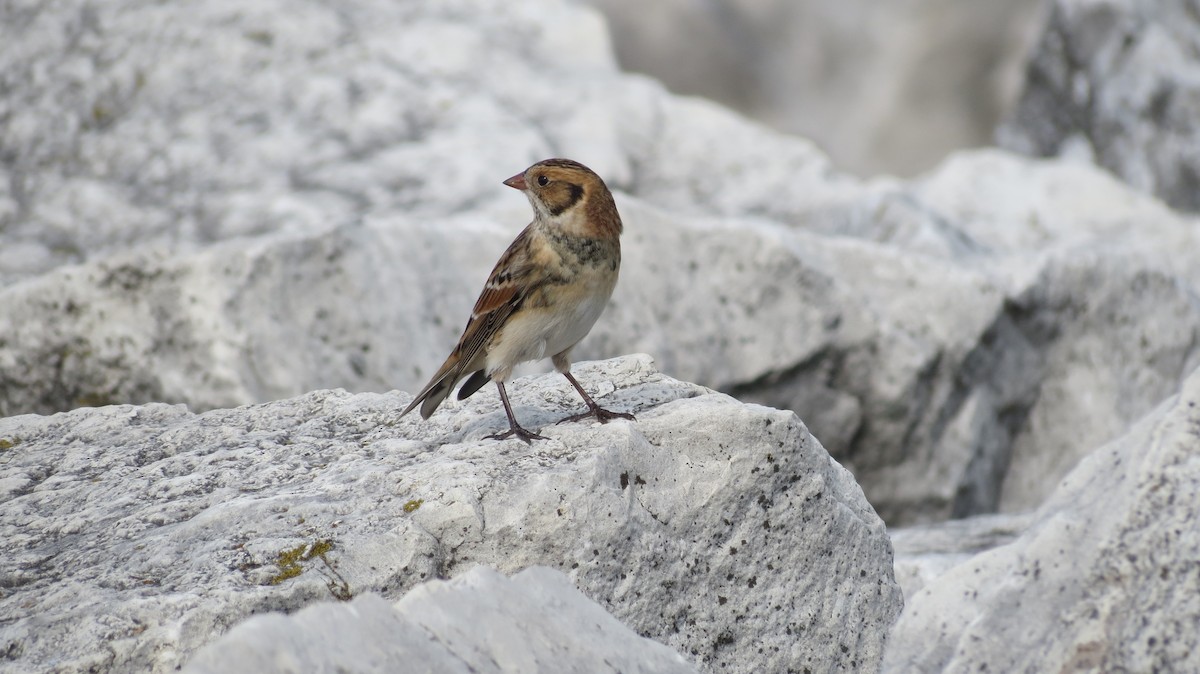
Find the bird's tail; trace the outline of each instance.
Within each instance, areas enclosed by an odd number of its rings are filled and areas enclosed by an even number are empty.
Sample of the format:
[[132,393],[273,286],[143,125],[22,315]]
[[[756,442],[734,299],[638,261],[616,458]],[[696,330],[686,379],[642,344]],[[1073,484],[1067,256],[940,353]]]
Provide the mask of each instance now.
[[401,413],[401,417],[405,416],[419,405],[422,418],[428,419],[442,402],[449,394],[461,376],[456,358],[452,355],[421,391],[416,396],[407,408]]
[[491,379],[482,368],[475,371],[467,380],[460,389],[457,396],[457,400],[464,400],[468,397],[476,392]]

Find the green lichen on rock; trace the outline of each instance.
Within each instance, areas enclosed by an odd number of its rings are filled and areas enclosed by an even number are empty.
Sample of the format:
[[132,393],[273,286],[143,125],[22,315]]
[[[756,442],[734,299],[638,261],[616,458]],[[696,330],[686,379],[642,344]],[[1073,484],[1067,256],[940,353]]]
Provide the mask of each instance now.
[[334,548],[332,542],[326,539],[322,539],[310,544],[303,544],[291,549],[281,551],[277,556],[276,562],[279,572],[269,580],[270,584],[277,585],[288,579],[299,576],[303,570],[303,563],[323,556]]
[[297,577],[304,571],[305,563],[315,560],[319,562],[317,570],[325,581],[327,587],[336,600],[349,601],[353,596],[348,583],[337,570],[337,564],[327,556],[335,547],[332,541],[327,539],[319,539],[312,543],[304,544],[282,551],[278,554],[275,562],[280,571],[267,582],[272,585],[277,585],[289,579]]
[[14,447],[21,443],[21,439],[15,436],[11,438],[0,438],[0,451],[5,451]]
[[411,513],[415,511],[420,508],[423,503],[423,499],[414,499],[410,500],[403,505],[403,509],[405,513]]

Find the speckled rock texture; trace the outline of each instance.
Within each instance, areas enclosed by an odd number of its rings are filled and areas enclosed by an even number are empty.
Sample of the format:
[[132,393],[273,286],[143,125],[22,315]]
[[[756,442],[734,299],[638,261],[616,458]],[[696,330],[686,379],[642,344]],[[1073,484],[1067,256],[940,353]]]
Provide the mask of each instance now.
[[853,471],[880,516],[895,525],[1036,508],[1086,452],[1117,436],[1173,392],[1184,374],[1200,364],[1200,226],[1086,164],[1033,160],[994,150],[957,154],[916,180],[863,182],[838,172],[811,142],[769,131],[706,101],[673,96],[653,81],[619,72],[601,15],[579,3],[352,0],[174,3],[125,0],[81,5],[64,1],[4,4],[0,25],[19,26],[0,52],[0,252],[0,414],[47,413],[109,403],[183,402],[196,411],[265,402],[338,386],[351,391],[419,390],[453,344],[493,263],[531,215],[526,201],[499,182],[538,159],[560,154],[588,163],[614,188],[625,223],[622,276],[607,312],[576,352],[584,360],[645,351],[671,376],[798,414],[833,456]]
[[701,671],[856,671],[878,667],[887,632],[902,607],[886,531],[850,474],[830,458],[793,413],[752,405],[659,374],[645,355],[576,365],[576,376],[608,408],[636,413],[637,422],[553,424],[583,406],[565,379],[555,373],[516,381],[508,389],[521,422],[552,439],[533,444],[483,439],[508,426],[495,391],[484,390],[464,403],[448,403],[428,421],[398,415],[411,396],[324,391],[256,406],[194,414],[179,405],[116,406],[0,419],[0,531],[8,552],[0,561],[0,653],[6,666],[33,671],[171,671],[239,621],[255,613],[297,610],[313,602],[372,592],[393,600],[424,581],[458,575],[483,564],[508,575],[537,564],[559,569],[586,595],[634,631],[675,649]]
[[1200,534],[1197,530],[1200,504],[1194,496],[1200,492],[1200,371],[1190,374],[1178,393],[1126,434],[1089,455],[1065,479],[1022,534],[1013,541],[973,557],[934,578],[912,596],[890,640],[884,668],[888,672],[1067,671],[1197,671],[1200,667]]
[[1200,130],[1194,121],[1200,117],[1200,15],[1194,0],[1053,0],[1049,20],[1032,55],[1025,78],[1024,88],[1014,112],[998,135],[1002,144],[1018,151],[1041,156],[1065,155],[1102,165],[1133,186],[1153,194],[1178,209],[1200,212]]
[[698,670],[677,653],[649,639],[640,637],[582,594],[563,573],[544,567],[530,567],[509,579],[485,567],[478,567],[449,581],[429,581],[418,586],[393,605],[375,594],[363,594],[347,604],[321,602],[290,616],[271,614],[250,618],[199,652],[184,669],[185,674],[272,674],[335,671],[447,674],[695,674]]

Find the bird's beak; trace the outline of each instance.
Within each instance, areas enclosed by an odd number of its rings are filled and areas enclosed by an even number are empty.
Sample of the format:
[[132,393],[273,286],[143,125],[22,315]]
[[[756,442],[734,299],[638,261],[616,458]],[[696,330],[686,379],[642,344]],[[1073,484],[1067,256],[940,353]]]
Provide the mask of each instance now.
[[528,189],[528,186],[524,178],[524,174],[520,173],[511,177],[503,182],[504,185],[523,191]]

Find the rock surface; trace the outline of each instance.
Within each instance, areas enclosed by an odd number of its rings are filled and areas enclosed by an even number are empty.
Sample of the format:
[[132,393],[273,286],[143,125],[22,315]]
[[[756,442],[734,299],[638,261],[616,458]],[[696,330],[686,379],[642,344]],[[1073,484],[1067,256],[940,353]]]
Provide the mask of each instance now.
[[1176,208],[1200,212],[1200,130],[1194,122],[1200,115],[1200,14],[1192,0],[1105,0],[1053,0],[1051,17],[1033,54],[1022,93],[1011,119],[1002,127],[999,137],[1004,146],[1039,156],[1068,155],[1091,160],[1115,173],[1130,184],[1158,196]]
[[651,640],[638,636],[577,590],[564,574],[546,567],[532,567],[514,575],[510,580],[485,567],[478,567],[450,581],[430,581],[416,587],[394,605],[374,594],[361,595],[348,604],[321,603],[304,609],[292,616],[277,614],[252,617],[200,651],[184,670],[187,674],[271,673],[328,671],[423,672],[443,674],[564,673],[686,674],[698,671],[680,655]]
[[911,598],[893,634],[885,660],[885,671],[1197,671],[1200,667],[1200,540],[1196,528],[1200,505],[1193,496],[1200,491],[1200,373],[1189,376],[1177,394],[1123,436],[1091,454],[1072,471],[1037,514],[1031,527],[1011,543],[978,555],[937,577]]
[[12,115],[0,115],[8,206],[0,206],[0,389],[0,414],[46,413],[103,403],[182,402],[199,411],[290,397],[315,389],[418,390],[455,341],[491,265],[530,215],[526,202],[498,181],[545,155],[569,155],[594,167],[616,191],[625,224],[623,277],[608,311],[576,354],[583,359],[646,351],[671,375],[799,414],[833,455],[854,471],[877,510],[893,525],[1036,507],[1078,459],[1157,405],[1200,360],[1198,225],[1087,166],[1028,160],[994,150],[957,155],[918,180],[861,182],[838,173],[810,142],[773,133],[705,101],[676,98],[651,82],[616,70],[600,16],[574,4],[460,2],[404,5],[373,0],[285,7],[227,2],[172,8],[130,0],[80,8],[49,3],[3,9],[22,30],[0,56],[0,76],[10,77]]
[[902,588],[907,606],[919,591],[930,585],[936,585],[940,576],[977,555],[1013,541],[1031,525],[1033,513],[986,515],[912,527],[895,529],[889,532],[894,551],[896,580]]
[[237,622],[254,613],[295,610],[322,598],[374,592],[393,599],[424,580],[455,576],[483,563],[507,574],[538,564],[562,570],[584,593],[638,633],[662,642],[705,671],[859,670],[877,668],[887,632],[902,605],[886,531],[849,473],[830,458],[795,415],[738,401],[658,374],[647,356],[637,356],[576,366],[576,375],[605,407],[636,412],[637,422],[552,425],[582,404],[559,374],[518,380],[508,388],[521,422],[553,439],[533,444],[482,439],[507,425],[495,391],[482,391],[463,403],[449,403],[428,421],[398,416],[410,396],[317,391],[296,399],[196,415],[177,405],[116,406],[0,419],[0,532],[8,547],[0,566],[0,654],[17,669],[170,671]]

